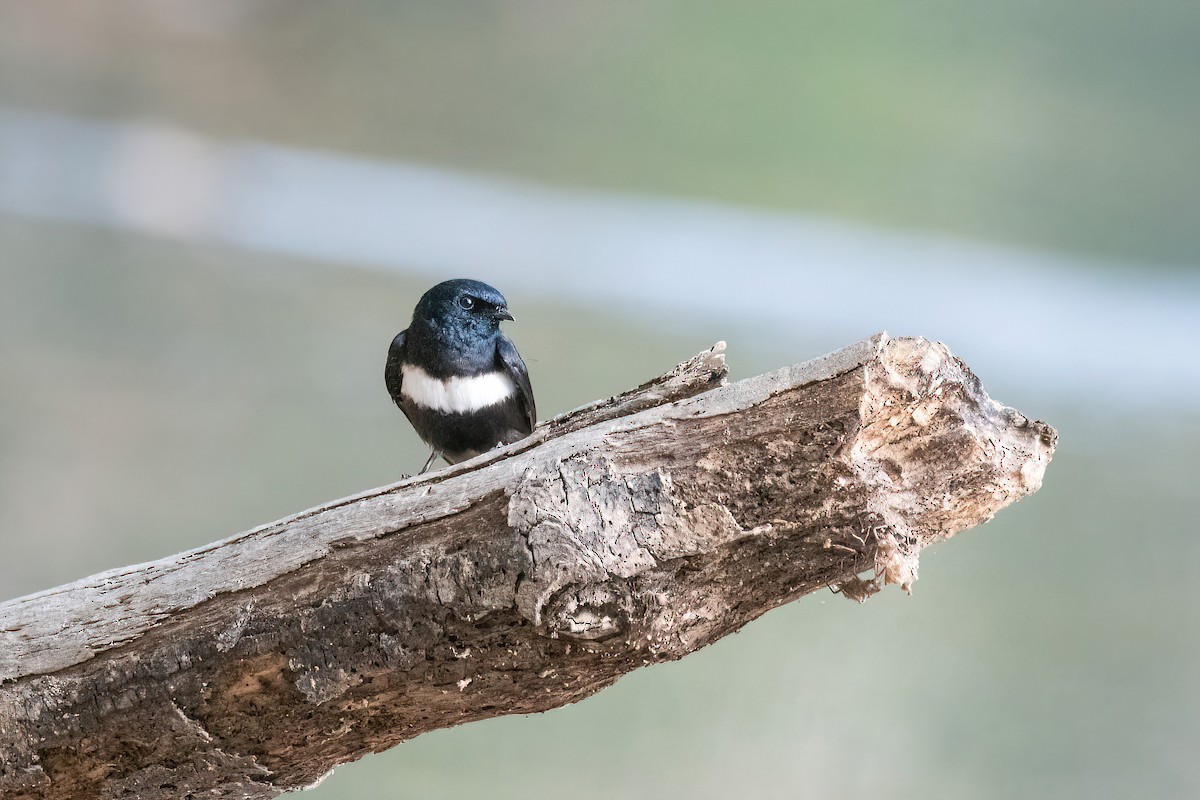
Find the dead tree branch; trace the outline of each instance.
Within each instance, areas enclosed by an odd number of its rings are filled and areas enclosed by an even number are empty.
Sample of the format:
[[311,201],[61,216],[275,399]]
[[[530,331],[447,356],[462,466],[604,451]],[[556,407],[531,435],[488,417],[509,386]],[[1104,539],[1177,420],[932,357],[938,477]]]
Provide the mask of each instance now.
[[550,421],[527,440],[452,468],[340,500],[178,556],[102,574],[0,605],[0,798],[96,798],[267,797],[311,784],[337,765],[434,729],[499,715],[539,711],[577,701],[643,665],[682,657],[801,595],[829,586],[861,600],[887,583],[912,584],[921,548],[990,518],[998,509],[1038,489],[1055,444],[1055,431],[989,399],[974,376],[939,343],[880,335],[816,360],[725,386],[723,344],[638,389]]

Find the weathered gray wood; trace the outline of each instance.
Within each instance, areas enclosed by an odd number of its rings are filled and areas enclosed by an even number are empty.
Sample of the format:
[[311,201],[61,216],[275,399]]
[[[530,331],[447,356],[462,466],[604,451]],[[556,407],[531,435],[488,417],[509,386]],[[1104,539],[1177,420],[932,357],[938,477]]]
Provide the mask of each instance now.
[[524,441],[445,470],[346,498],[176,557],[102,574],[0,605],[0,796],[7,798],[95,798],[266,797],[310,784],[335,766],[429,730],[492,716],[543,710],[579,700],[641,665],[678,658],[737,629],[769,609],[825,586],[861,600],[887,583],[911,586],[920,548],[990,518],[999,508],[1038,489],[1054,448],[1054,431],[990,400],[970,372],[939,343],[880,335],[816,360],[726,386],[721,345],[643,387],[552,420]]

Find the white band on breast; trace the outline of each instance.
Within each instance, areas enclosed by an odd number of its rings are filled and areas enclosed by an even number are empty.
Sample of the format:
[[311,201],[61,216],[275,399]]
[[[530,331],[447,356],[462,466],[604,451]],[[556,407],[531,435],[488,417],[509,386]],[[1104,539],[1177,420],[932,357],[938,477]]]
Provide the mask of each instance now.
[[402,368],[402,394],[422,407],[448,413],[464,413],[476,411],[503,401],[512,395],[516,388],[515,383],[507,374],[498,371],[469,377],[456,377],[441,379],[433,377],[419,367],[405,364]]

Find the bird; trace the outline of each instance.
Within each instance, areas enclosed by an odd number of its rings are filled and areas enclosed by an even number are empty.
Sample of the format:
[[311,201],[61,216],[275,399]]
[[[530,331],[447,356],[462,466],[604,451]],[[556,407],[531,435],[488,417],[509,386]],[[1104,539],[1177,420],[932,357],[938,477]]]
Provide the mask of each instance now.
[[501,445],[512,443],[530,435],[536,423],[536,407],[528,370],[514,344],[499,330],[501,321],[514,321],[504,297],[493,287],[477,280],[453,279],[435,285],[418,300],[409,327],[395,336],[389,347],[385,369],[385,383],[390,396],[432,452],[418,474],[426,473],[440,456],[451,466]]

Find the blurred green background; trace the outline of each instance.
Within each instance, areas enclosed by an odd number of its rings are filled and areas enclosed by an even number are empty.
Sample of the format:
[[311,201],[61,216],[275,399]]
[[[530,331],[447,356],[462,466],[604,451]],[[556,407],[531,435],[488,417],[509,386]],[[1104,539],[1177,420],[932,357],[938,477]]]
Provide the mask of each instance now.
[[[18,157],[27,150],[2,112],[53,112],[74,123],[166,124],[204,142],[254,141],[410,164],[602,197],[655,226],[665,204],[710,203],[752,216],[834,228],[868,240],[886,230],[849,292],[836,291],[837,256],[755,271],[735,261],[703,276],[713,295],[744,298],[721,313],[705,296],[670,289],[689,274],[686,260],[643,273],[627,295],[590,299],[597,284],[567,257],[552,282],[501,257],[519,244],[501,240],[472,274],[505,291],[518,320],[508,328],[529,363],[543,417],[629,387],[720,339],[728,339],[734,378],[804,359],[882,328],[947,340],[999,399],[1059,427],[1061,443],[1042,490],[985,526],[926,552],[913,598],[889,590],[860,607],[826,593],[809,597],[678,663],[642,670],[583,703],[534,717],[497,719],[428,735],[338,771],[308,798],[753,797],[1200,797],[1200,593],[1187,570],[1200,559],[1194,467],[1200,448],[1194,333],[1200,335],[1200,4],[1172,2],[650,3],[319,3],[308,0],[112,0],[106,3],[0,1],[0,600],[208,542],[329,499],[389,482],[418,466],[425,454],[382,388],[382,357],[421,291],[465,262],[400,256],[390,269],[323,251],[234,245],[202,226],[161,231],[46,206]],[[51,149],[58,175],[106,196],[115,161],[98,170],[64,139]],[[906,241],[952,257],[953,271],[927,275],[899,269]],[[578,241],[579,264],[624,234]],[[786,295],[783,311],[757,312],[754,295]],[[838,326],[814,324],[806,286]],[[673,228],[683,247],[713,232]],[[935,281],[955,291],[924,307]],[[172,204],[173,175],[152,184]],[[908,302],[916,316],[879,311]]]

